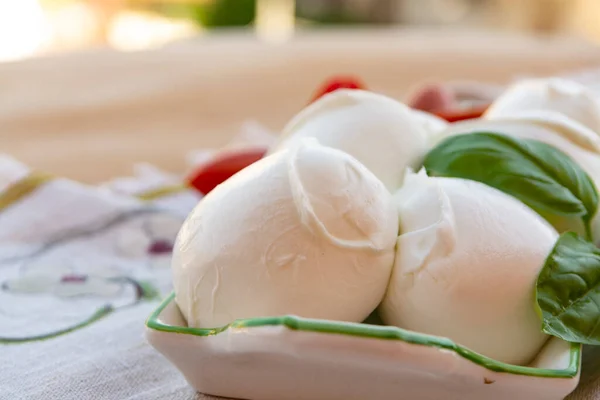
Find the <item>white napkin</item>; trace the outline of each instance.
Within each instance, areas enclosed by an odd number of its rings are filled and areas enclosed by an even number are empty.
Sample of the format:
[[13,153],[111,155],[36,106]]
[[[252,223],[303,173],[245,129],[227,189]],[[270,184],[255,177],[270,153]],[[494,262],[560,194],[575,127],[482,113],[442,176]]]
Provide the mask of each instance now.
[[[175,369],[146,343],[143,337],[144,322],[161,297],[171,292],[170,250],[181,223],[202,196],[196,191],[182,186],[184,177],[166,173],[151,165],[139,164],[131,177],[120,177],[95,187],[60,178],[51,178],[36,172],[6,155],[0,155],[0,399],[189,399],[197,396]],[[271,133],[255,123],[247,123],[228,147],[233,148],[267,144],[272,138]],[[189,156],[191,169],[216,154],[216,150],[200,150]]]
[[[170,247],[184,218],[201,197],[194,190],[181,190],[151,201],[143,201],[133,195],[138,190],[148,190],[154,185],[175,184],[178,180],[144,166],[139,176],[98,187],[92,187],[64,179],[40,179],[23,165],[5,156],[0,159],[0,182],[5,188],[0,197],[0,342],[16,341],[22,343],[3,344],[0,353],[0,398],[14,399],[47,398],[73,399],[114,398],[160,398],[142,396],[149,391],[166,385],[170,394],[173,381],[178,389],[184,387],[180,379],[148,347],[142,338],[143,322],[160,297],[171,291],[169,265]],[[147,368],[169,378],[168,382],[160,375],[147,382],[143,371]],[[136,370],[141,381],[138,386],[131,376]],[[35,337],[54,336],[45,340],[33,341]]]

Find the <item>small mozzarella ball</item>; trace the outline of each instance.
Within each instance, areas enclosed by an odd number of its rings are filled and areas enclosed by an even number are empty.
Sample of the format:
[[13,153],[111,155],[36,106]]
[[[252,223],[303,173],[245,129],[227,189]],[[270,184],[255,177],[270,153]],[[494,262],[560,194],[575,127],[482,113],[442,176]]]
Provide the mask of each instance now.
[[400,102],[386,96],[362,90],[341,89],[325,95],[310,105],[293,118],[284,129],[278,142],[272,147],[271,153],[294,145],[298,141],[307,137],[314,137],[323,145],[339,149],[351,155],[373,172],[391,192],[400,187],[407,167],[414,169],[420,167],[428,146],[428,136],[431,129],[438,129],[441,123],[433,117],[424,117]]
[[560,113],[600,135],[600,99],[593,92],[577,82],[560,78],[546,78],[542,79],[532,79],[519,82],[508,88],[490,107],[485,113],[484,118],[489,119],[501,119],[507,116],[517,115],[523,112],[538,111],[551,111]]
[[524,364],[533,359],[548,338],[541,330],[542,322],[535,309],[534,291],[536,279],[557,238],[557,232],[532,210],[516,199],[479,182],[453,178],[432,178],[420,173],[408,176],[404,186],[395,194],[400,216],[400,235],[397,242],[396,259],[389,287],[380,309],[381,317],[385,323],[411,330],[446,337],[477,352],[500,361],[513,364]]
[[236,319],[293,314],[305,317],[357,322],[364,320],[383,298],[392,268],[399,219],[391,194],[371,172],[349,155],[338,150],[319,145],[313,140],[305,140],[295,146],[264,158],[235,175],[209,193],[194,209],[179,232],[175,245],[172,266],[177,303],[189,326],[202,328],[222,326]]

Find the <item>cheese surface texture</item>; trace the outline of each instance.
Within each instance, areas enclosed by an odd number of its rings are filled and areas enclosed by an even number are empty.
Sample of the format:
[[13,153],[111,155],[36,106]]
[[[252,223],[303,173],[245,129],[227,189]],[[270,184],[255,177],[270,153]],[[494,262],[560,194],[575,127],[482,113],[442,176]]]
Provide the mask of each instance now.
[[380,309],[384,323],[411,330],[450,338],[456,342],[484,355],[508,363],[525,364],[535,356],[548,337],[541,332],[541,320],[535,310],[534,287],[538,275],[557,238],[557,232],[532,210],[514,198],[478,182],[452,178],[431,178],[422,173],[409,175],[404,186],[395,196],[399,211],[400,227],[395,264],[388,290]]
[[361,322],[375,309],[385,293],[392,267],[398,227],[398,214],[391,195],[384,186],[371,172],[349,155],[307,139],[290,148],[271,155],[246,168],[210,192],[189,215],[176,240],[172,265],[177,304],[191,327],[218,327],[238,319],[293,314],[305,317],[357,322]]

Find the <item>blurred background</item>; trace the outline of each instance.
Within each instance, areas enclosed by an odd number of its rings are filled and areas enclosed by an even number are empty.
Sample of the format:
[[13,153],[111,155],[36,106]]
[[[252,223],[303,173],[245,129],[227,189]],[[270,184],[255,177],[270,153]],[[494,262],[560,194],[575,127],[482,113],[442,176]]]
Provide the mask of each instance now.
[[548,35],[576,36],[594,42],[600,42],[600,0],[594,0],[180,0],[0,0],[0,63],[54,53],[98,47],[108,47],[125,51],[133,51],[158,47],[174,40],[206,34],[223,27],[247,29],[267,40],[284,41],[297,30],[307,26],[324,27],[345,25],[358,27],[367,25],[420,27],[452,29],[470,28],[503,31],[533,32]]
[[423,82],[440,82],[473,90],[498,92],[505,84],[523,76],[576,75],[589,86],[600,87],[600,0],[0,0],[0,142],[2,151],[40,170],[88,182],[97,182],[130,173],[133,163],[143,160],[168,171],[184,171],[187,166],[184,156],[194,149],[222,148],[251,121],[275,133],[299,111],[325,79],[342,73],[360,77],[370,89],[402,100]]

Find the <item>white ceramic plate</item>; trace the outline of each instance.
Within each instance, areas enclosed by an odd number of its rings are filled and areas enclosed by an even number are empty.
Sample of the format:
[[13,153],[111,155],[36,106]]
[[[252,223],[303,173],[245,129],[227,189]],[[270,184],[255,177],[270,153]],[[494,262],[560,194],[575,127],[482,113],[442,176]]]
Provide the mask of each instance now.
[[550,340],[529,367],[504,364],[478,354],[456,344],[449,339],[421,334],[393,327],[309,319],[290,316],[251,319],[236,321],[228,326],[212,329],[188,328],[171,294],[147,320],[147,337],[150,343],[179,369],[191,385],[199,392],[227,397],[257,400],[392,400],[521,400],[561,400],[576,387],[579,377],[581,346],[573,345],[556,338]]

